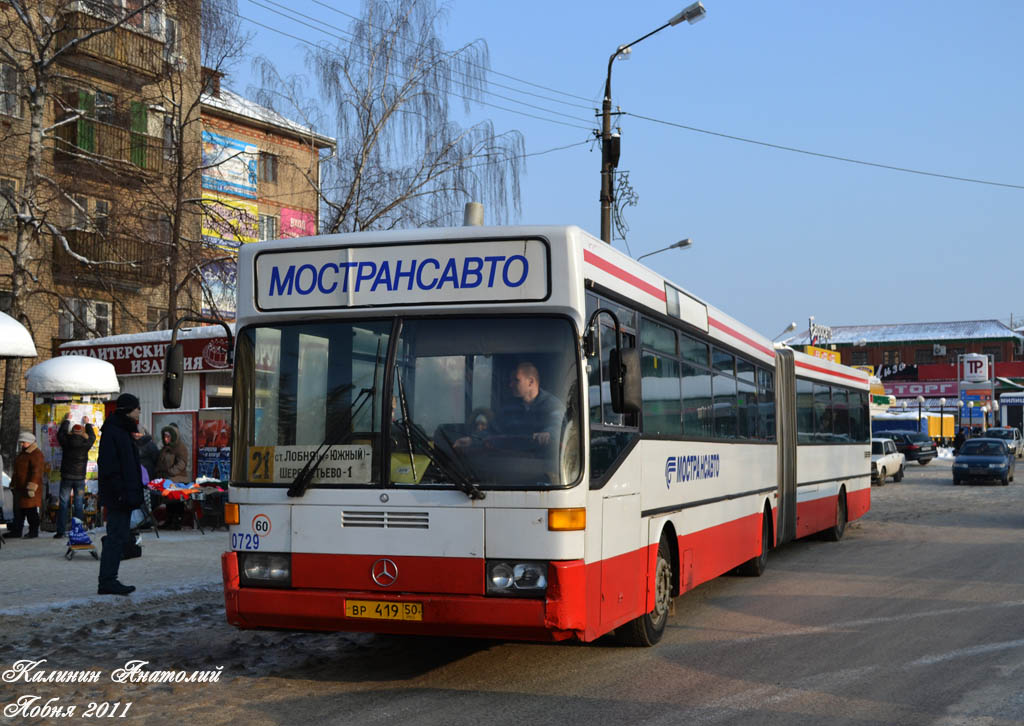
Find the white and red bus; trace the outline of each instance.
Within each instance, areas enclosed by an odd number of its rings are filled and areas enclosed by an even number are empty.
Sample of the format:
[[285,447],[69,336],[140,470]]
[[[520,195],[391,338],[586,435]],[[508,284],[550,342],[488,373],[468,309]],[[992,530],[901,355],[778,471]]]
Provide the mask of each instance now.
[[462,227],[337,235],[245,245],[240,251],[234,394],[231,551],[222,555],[227,618],[235,626],[590,641],[612,631],[628,642],[651,645],[663,634],[672,598],[733,569],[760,575],[771,547],[818,532],[834,540],[870,507],[869,387],[867,373],[774,346],[766,338],[576,227]]

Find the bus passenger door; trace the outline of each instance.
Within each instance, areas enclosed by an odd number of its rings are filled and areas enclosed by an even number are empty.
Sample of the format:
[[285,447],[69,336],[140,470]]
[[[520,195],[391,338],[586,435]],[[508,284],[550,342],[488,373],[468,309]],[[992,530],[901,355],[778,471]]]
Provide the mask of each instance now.
[[601,606],[600,617],[601,624],[609,624],[617,620],[630,619],[642,611],[645,600],[647,567],[645,542],[641,541],[641,512],[640,497],[638,493],[604,496],[602,502]]

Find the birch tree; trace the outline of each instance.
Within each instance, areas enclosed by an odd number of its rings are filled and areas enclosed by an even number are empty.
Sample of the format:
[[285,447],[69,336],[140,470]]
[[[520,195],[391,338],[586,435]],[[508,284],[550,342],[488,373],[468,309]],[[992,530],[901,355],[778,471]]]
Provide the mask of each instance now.
[[[497,134],[490,120],[463,127],[454,120],[453,99],[468,113],[485,92],[489,53],[482,39],[453,51],[445,50],[439,34],[445,14],[430,0],[364,0],[361,18],[353,22],[345,39],[309,50],[305,61],[316,86],[316,103],[300,92],[307,81],[302,77],[282,78],[265,58],[257,61],[263,84],[260,101],[270,107],[288,106],[291,113],[334,126],[339,150],[325,165],[321,180],[308,179],[320,189],[323,211],[322,233],[458,224],[465,201],[483,201],[491,218],[502,222],[520,213],[520,177],[523,151],[523,138],[516,130]],[[310,108],[325,108],[326,116],[309,114]]]

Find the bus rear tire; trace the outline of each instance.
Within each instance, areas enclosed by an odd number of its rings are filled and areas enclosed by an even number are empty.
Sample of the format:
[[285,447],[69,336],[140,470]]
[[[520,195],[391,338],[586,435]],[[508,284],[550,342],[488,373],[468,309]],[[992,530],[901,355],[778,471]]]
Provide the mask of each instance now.
[[766,570],[768,552],[771,546],[771,522],[769,510],[765,510],[762,519],[761,553],[742,564],[736,569],[739,575],[752,577],[759,577]]
[[651,647],[660,641],[666,627],[671,607],[672,597],[672,583],[673,577],[671,561],[670,546],[667,535],[663,534],[658,547],[655,575],[655,601],[653,610],[620,627],[616,632],[616,638],[625,645],[641,647]]
[[836,522],[832,527],[824,531],[824,537],[827,541],[838,542],[842,539],[847,522],[847,515],[846,494],[845,489],[841,489],[837,498]]

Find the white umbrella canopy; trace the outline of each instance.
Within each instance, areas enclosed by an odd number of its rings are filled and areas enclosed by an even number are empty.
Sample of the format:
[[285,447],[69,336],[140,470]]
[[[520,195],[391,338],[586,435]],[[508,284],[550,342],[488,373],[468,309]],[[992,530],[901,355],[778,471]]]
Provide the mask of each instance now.
[[26,390],[35,393],[95,394],[116,393],[121,390],[114,367],[111,363],[87,356],[67,355],[52,358],[36,365],[29,369],[26,374]]
[[0,357],[37,357],[37,351],[30,333],[22,324],[6,313],[0,312]]

